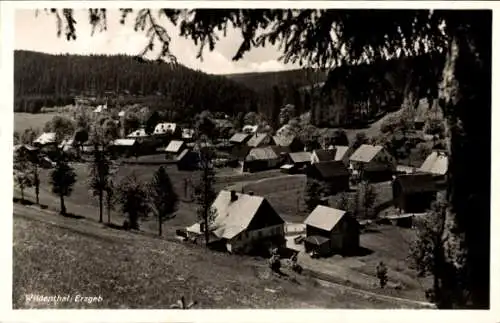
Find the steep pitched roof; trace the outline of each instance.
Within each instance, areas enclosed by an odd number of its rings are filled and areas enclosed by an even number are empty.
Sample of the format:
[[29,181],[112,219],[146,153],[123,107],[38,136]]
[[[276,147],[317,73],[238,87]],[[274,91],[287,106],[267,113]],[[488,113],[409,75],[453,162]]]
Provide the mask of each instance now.
[[338,160],[343,160],[348,155],[350,151],[350,147],[348,146],[334,146],[333,148],[335,151],[335,160],[340,161]]
[[340,161],[330,161],[328,162],[322,162],[313,164],[312,167],[315,168],[322,178],[326,179],[333,178],[339,176],[348,176],[349,172],[345,164]]
[[434,151],[428,156],[422,165],[419,169],[419,171],[433,174],[438,175],[446,175],[448,168],[448,158],[445,154],[440,152]]
[[171,140],[169,144],[166,148],[165,150],[166,152],[175,153],[179,152],[179,150],[183,147],[184,143],[183,141],[177,140]]
[[250,134],[244,133],[235,133],[229,140],[230,142],[237,143],[242,143],[250,137]]
[[309,152],[305,152],[298,152],[290,153],[289,156],[292,161],[292,162],[297,163],[310,162],[311,158],[311,153]]
[[276,135],[278,136],[273,136],[274,143],[279,146],[287,147],[291,145],[297,139],[295,136],[291,135]]
[[262,133],[256,133],[248,140],[247,144],[251,147],[256,147],[262,143],[266,138],[270,138],[272,142],[272,136],[271,138],[268,134]]
[[279,158],[279,154],[277,154],[273,147],[267,146],[269,147],[264,147],[252,148],[247,155],[245,159],[248,161],[255,160],[270,160]]
[[335,159],[336,151],[334,150],[321,149],[317,149],[313,151],[313,154],[316,155],[319,161],[319,162],[323,162],[334,161]]
[[408,174],[397,176],[396,180],[401,186],[402,190],[406,193],[434,192],[438,191],[434,180],[432,174],[419,173],[421,174]]
[[351,161],[354,161],[367,163],[371,162],[374,157],[383,149],[383,147],[379,145],[376,146],[372,145],[363,144],[356,150],[350,158]]
[[341,210],[328,207],[322,205],[318,205],[310,214],[305,220],[304,224],[312,226],[323,230],[330,231],[335,227],[346,213],[346,211]]
[[[235,193],[237,197],[236,201],[231,201],[231,192],[223,190],[219,194],[211,206],[216,212],[215,218],[211,228],[212,234],[219,238],[231,239],[247,229],[248,226],[259,210],[267,201],[263,197],[239,193]],[[200,225],[197,222],[193,227]]]

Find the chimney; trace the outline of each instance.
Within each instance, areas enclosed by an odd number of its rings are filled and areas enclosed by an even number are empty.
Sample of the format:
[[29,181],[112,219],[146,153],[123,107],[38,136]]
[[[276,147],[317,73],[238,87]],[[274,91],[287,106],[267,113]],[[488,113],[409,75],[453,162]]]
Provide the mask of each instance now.
[[238,198],[238,197],[235,190],[231,190],[231,202],[233,202],[237,200]]

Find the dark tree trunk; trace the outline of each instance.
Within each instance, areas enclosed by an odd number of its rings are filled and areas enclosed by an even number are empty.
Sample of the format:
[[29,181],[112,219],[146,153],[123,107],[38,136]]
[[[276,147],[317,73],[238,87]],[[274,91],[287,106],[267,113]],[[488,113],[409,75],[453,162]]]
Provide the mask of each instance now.
[[163,218],[160,214],[158,217],[158,223],[159,235],[161,238],[162,234],[162,230]]
[[111,205],[109,201],[108,200],[107,207],[108,223],[109,225],[111,222]]
[[446,228],[443,237],[447,239],[444,246],[445,264],[438,274],[443,293],[440,298],[445,301],[442,307],[464,307],[480,309],[489,309],[490,274],[489,270],[490,264],[490,168],[491,152],[490,148],[491,132],[491,11],[477,11],[474,13],[468,12],[463,15],[457,14],[447,21],[447,26],[453,32],[443,73],[443,79],[440,90],[440,104],[446,116],[449,154],[447,199],[450,205],[446,215]]
[[99,222],[102,223],[103,221],[103,194],[102,189],[99,193]]
[[67,213],[65,205],[64,197],[61,193],[60,196],[60,205],[61,211],[60,209],[60,214],[64,215],[68,214]]

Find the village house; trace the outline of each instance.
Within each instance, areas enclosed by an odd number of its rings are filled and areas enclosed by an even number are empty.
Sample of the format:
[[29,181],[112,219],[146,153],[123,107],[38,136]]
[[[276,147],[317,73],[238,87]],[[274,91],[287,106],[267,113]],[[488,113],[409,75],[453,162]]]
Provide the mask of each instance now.
[[363,144],[352,154],[349,160],[350,162],[350,167],[353,173],[357,178],[373,182],[378,182],[392,180],[392,177],[396,170],[396,161],[394,157],[389,154],[385,148],[379,145],[375,146],[373,145]]
[[187,146],[185,142],[180,140],[171,140],[165,150],[166,155],[165,158],[168,159],[172,159],[179,155]]
[[290,135],[290,132],[292,128],[292,126],[288,124],[285,124],[276,131],[276,136],[286,136]]
[[287,155],[285,160],[285,164],[281,168],[283,172],[292,173],[300,172],[306,169],[309,164],[310,166],[311,158],[311,152],[300,151],[302,152],[292,152]]
[[445,181],[445,177],[447,173],[448,169],[448,157],[445,152],[439,151],[433,151],[425,160],[421,166],[421,167],[417,169],[418,172],[432,174],[435,181],[441,183]]
[[31,145],[25,144],[14,145],[14,153],[18,155],[19,156],[27,158],[29,161],[34,162],[38,161],[38,154],[39,150],[38,148]]
[[180,154],[175,157],[175,161],[177,166],[177,169],[181,171],[190,171],[195,170],[199,168],[200,157],[199,152],[194,150],[188,149],[183,149]]
[[392,185],[394,206],[403,212],[408,213],[419,213],[427,211],[430,207],[431,203],[435,200],[438,189],[431,174],[421,173],[423,174],[408,174],[397,176]]
[[258,125],[244,125],[242,129],[242,132],[246,133],[253,134],[257,133],[257,131],[259,127]]
[[247,142],[251,137],[251,135],[247,133],[239,132],[240,133],[235,133],[229,140],[230,143],[236,146],[246,144]]
[[274,143],[279,146],[283,147],[287,147],[291,152],[298,152],[302,151],[303,153],[305,147],[303,143],[298,137],[291,135],[282,135],[278,136],[278,135],[273,137]]
[[286,148],[277,146],[268,146],[266,147],[261,147],[253,148],[250,150],[243,163],[242,170],[244,172],[250,172],[261,171],[270,169],[277,168],[283,163],[288,152]]
[[347,254],[360,248],[360,232],[359,223],[345,211],[336,209],[322,205],[318,205],[310,214],[303,223],[306,225],[306,238],[304,242],[305,251],[309,253],[313,252],[324,257],[334,253]]
[[334,150],[320,149],[314,149],[311,155],[311,164],[314,164],[322,162],[326,162],[335,161],[335,152]]
[[186,128],[182,129],[182,130],[181,138],[186,141],[189,141],[193,139],[195,133],[194,129]]
[[143,139],[149,137],[149,136],[146,132],[144,128],[140,128],[132,132],[128,135],[127,134],[127,138]]
[[[284,230],[285,222],[278,214],[271,205],[264,197],[222,190],[219,194],[211,206],[215,216],[213,223],[209,225],[210,237],[210,244],[221,246],[231,253],[249,253],[253,251],[267,251],[272,247],[280,248],[285,247],[286,243]],[[203,222],[196,223],[186,229],[188,235],[194,236],[203,239],[204,229]]]
[[158,123],[155,127],[153,133],[154,136],[171,136],[180,135],[179,127],[178,127],[176,123]]
[[329,162],[324,162],[312,164],[307,168],[307,176],[317,180],[323,182],[328,189],[330,194],[334,194],[345,191],[349,190],[350,186],[350,174],[348,168],[340,161],[327,161]]
[[140,146],[139,142],[135,139],[129,138],[125,139],[118,139],[114,140],[110,146],[108,148],[111,153],[116,156],[125,156],[129,157],[132,156],[136,156],[139,154]]
[[51,145],[57,145],[56,140],[56,133],[54,132],[44,132],[46,133],[42,133],[33,143],[33,147],[34,146],[39,148]]
[[247,142],[247,146],[254,148],[258,147],[271,146],[276,145],[273,138],[269,134],[263,133],[255,133],[255,134],[251,136]]

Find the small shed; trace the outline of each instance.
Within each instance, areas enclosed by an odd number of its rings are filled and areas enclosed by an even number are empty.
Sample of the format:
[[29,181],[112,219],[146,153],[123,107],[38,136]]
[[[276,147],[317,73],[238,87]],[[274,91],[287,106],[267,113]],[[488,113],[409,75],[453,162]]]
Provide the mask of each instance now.
[[343,254],[358,250],[360,243],[360,227],[358,222],[345,211],[336,209],[322,205],[318,205],[311,213],[304,222],[306,226],[306,239],[304,243],[306,252],[315,251],[321,255],[326,256],[336,252]]
[[285,164],[287,164],[283,166],[289,166],[290,172],[298,172],[307,169],[307,168],[310,164],[311,158],[311,153],[309,152],[302,151],[300,152],[292,152],[288,154],[285,160]]
[[431,203],[435,200],[438,189],[432,175],[430,174],[406,174],[397,176],[392,185],[393,187],[393,199],[395,207],[407,213],[415,213],[424,212],[430,208]]
[[391,156],[383,146],[377,145],[371,145],[363,144],[352,154],[349,160],[350,162],[350,168],[357,173],[358,173],[361,178],[370,182],[379,182],[392,180],[392,176],[396,171],[396,161],[393,156]]

